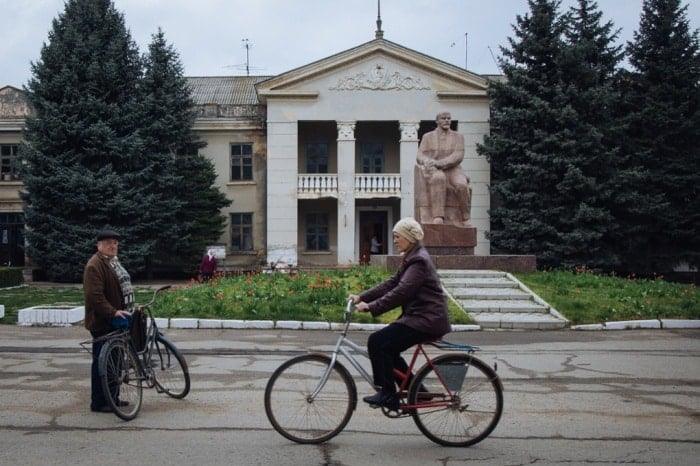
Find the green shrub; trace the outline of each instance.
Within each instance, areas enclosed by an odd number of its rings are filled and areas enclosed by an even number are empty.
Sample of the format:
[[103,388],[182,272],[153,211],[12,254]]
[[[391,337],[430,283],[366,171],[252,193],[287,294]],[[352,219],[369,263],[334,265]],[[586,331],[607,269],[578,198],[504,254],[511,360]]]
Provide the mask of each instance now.
[[14,267],[2,267],[0,270],[0,288],[3,288],[21,285],[24,282],[22,269]]

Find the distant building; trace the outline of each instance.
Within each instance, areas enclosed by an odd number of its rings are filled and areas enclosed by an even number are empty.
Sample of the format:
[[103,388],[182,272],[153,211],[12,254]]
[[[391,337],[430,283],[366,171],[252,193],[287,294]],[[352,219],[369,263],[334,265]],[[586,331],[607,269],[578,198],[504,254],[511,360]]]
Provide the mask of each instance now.
[[[414,166],[419,140],[424,132],[434,128],[435,115],[447,110],[465,138],[466,152],[462,166],[472,181],[472,223],[477,229],[476,255],[490,254],[488,238],[490,197],[488,191],[491,170],[486,159],[476,154],[476,146],[489,132],[489,103],[486,78],[384,39],[380,33],[374,40],[277,76],[188,77],[199,115],[193,128],[208,145],[200,152],[213,161],[218,174],[217,185],[233,203],[221,212],[229,219],[220,243],[226,245],[228,267],[252,267],[261,263],[316,267],[357,264],[369,257],[371,235],[378,232],[388,254],[395,254],[390,227],[400,218],[414,214]],[[13,170],[12,160],[16,155],[24,120],[30,110],[21,90],[8,86],[0,89],[0,262],[24,265],[24,225],[19,191],[23,184]]]

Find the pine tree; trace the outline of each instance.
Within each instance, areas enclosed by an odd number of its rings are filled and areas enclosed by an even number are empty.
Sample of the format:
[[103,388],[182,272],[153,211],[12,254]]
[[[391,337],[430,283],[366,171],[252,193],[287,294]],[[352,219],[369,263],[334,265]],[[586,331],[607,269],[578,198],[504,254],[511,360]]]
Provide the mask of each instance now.
[[181,244],[179,244],[180,254],[174,256],[179,262],[170,262],[175,266],[179,266],[180,270],[196,273],[203,252],[208,245],[218,243],[227,219],[220,212],[221,208],[229,206],[232,202],[218,189],[214,185],[217,176],[213,162],[201,155],[194,155],[187,157],[179,157],[176,161],[176,171],[180,174],[182,181],[179,189],[187,195],[180,210],[180,219],[182,223],[183,234]]
[[625,269],[644,275],[669,272],[680,263],[685,262],[700,267],[700,210],[697,206],[700,188],[700,122],[699,103],[700,63],[698,31],[690,32],[686,14],[687,6],[681,6],[680,0],[644,0],[639,30],[634,32],[634,40],[626,45],[632,69],[621,82],[623,93],[622,111],[627,129],[623,142],[624,165],[619,176],[619,199],[615,206],[616,214],[622,225],[617,241],[624,254]]
[[564,34],[566,42],[561,59],[562,82],[568,104],[576,113],[576,118],[571,124],[562,156],[566,158],[569,168],[561,186],[561,195],[567,197],[570,208],[559,230],[571,232],[562,239],[569,251],[561,257],[561,265],[567,267],[583,265],[596,269],[612,270],[620,264],[617,252],[611,247],[610,238],[616,227],[610,208],[615,172],[618,161],[617,138],[619,124],[614,113],[618,100],[615,84],[622,56],[622,46],[613,45],[620,31],[613,31],[613,22],[601,23],[602,14],[599,10],[596,2],[589,0],[579,0],[577,7],[572,7],[566,16],[567,26]]
[[137,130],[140,120],[137,89],[141,72],[141,65],[138,50],[125,27],[123,18],[109,0],[67,0],[64,11],[53,22],[48,44],[43,45],[39,61],[32,64],[32,76],[24,90],[36,112],[36,118],[27,119],[26,144],[19,149],[24,187],[27,253],[33,262],[43,268],[49,279],[56,281],[79,281],[86,261],[95,248],[97,230],[110,226],[124,235],[122,259],[129,271],[138,271],[153,245],[150,239],[138,236],[138,228],[149,219],[143,207],[148,201],[140,186],[132,184],[129,177],[135,167],[142,166],[142,141]]
[[491,190],[495,198],[491,214],[491,230],[488,234],[493,248],[498,253],[536,254],[539,266],[556,266],[576,253],[575,228],[576,214],[570,207],[576,200],[570,188],[581,180],[581,175],[566,157],[572,142],[570,127],[575,126],[578,115],[569,103],[562,81],[561,65],[564,33],[566,24],[558,14],[559,0],[528,0],[530,13],[516,18],[515,39],[509,37],[510,48],[500,47],[504,57],[500,64],[505,76],[505,80],[493,82],[490,91],[492,102],[492,132],[477,149],[490,160],[492,173]]
[[[222,233],[225,219],[219,210],[231,203],[215,186],[216,174],[212,163],[196,155],[197,150],[205,146],[193,129],[196,116],[193,99],[177,52],[166,40],[161,29],[152,38],[148,55],[144,57],[145,71],[141,89],[144,95],[145,126],[141,130],[148,153],[161,161],[162,172],[157,175],[158,185],[153,188],[162,195],[161,202],[171,215],[161,217],[160,221],[151,226],[168,232],[167,237],[161,237],[154,256],[154,266],[176,267],[189,272],[196,268],[205,246],[217,241]],[[159,236],[155,230],[154,235]]]

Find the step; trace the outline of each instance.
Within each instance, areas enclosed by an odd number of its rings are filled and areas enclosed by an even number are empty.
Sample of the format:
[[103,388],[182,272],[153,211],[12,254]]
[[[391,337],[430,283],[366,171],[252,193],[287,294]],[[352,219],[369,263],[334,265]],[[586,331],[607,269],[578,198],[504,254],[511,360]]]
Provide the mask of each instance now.
[[531,295],[517,288],[488,288],[455,287],[449,286],[451,287],[446,287],[453,298],[467,300],[487,300],[498,299],[505,300],[509,299],[516,300],[530,300],[532,299]]
[[488,270],[467,270],[445,269],[438,270],[438,274],[442,279],[442,277],[447,278],[457,277],[464,278],[485,278],[506,277],[507,273],[502,271]]
[[549,314],[549,308],[538,304],[533,301],[513,300],[456,300],[466,311],[471,313],[475,312],[496,313],[532,313]]
[[566,328],[568,321],[557,318],[549,314],[544,314],[534,313],[530,314],[516,313],[502,313],[469,313],[470,317],[479,325],[485,329],[531,329],[552,330]]
[[486,277],[465,277],[463,278],[455,277],[441,279],[442,284],[447,287],[461,287],[484,288],[518,288],[518,283],[511,280],[505,277],[496,277],[492,278]]

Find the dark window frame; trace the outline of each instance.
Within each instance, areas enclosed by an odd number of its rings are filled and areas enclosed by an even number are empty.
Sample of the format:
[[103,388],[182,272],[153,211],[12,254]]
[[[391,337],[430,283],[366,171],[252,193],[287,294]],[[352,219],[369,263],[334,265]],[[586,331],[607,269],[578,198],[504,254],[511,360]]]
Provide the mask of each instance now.
[[360,162],[361,166],[360,169],[361,173],[384,173],[385,169],[385,160],[384,147],[383,143],[376,141],[364,141],[360,143]]
[[327,212],[307,212],[305,215],[305,246],[307,251],[314,251],[323,252],[330,251],[330,214]]
[[0,180],[7,180],[6,178],[12,180],[16,180],[20,178],[20,174],[17,165],[17,160],[19,149],[19,144],[0,144]]
[[230,181],[253,181],[253,143],[230,143]]
[[231,250],[237,252],[249,252],[254,250],[253,229],[253,213],[247,212],[236,212],[230,214],[231,230]]
[[329,144],[326,142],[321,141],[317,142],[306,142],[305,153],[306,173],[328,173],[329,163]]

